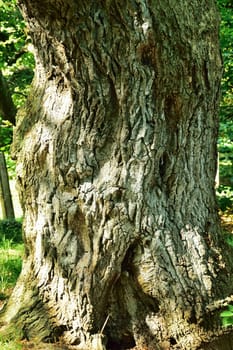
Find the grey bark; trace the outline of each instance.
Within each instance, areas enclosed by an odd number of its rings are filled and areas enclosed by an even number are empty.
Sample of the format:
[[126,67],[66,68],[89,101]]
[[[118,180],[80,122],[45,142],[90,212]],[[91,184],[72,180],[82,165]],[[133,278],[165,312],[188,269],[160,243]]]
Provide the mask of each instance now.
[[66,344],[75,344],[80,348],[103,349],[105,340],[107,349],[126,349],[134,346],[138,349],[211,349],[212,344],[219,350],[232,349],[232,342],[221,327],[219,313],[232,299],[232,266],[229,249],[221,238],[214,188],[217,155],[216,142],[218,123],[217,114],[222,66],[219,50],[218,33],[219,17],[213,0],[190,0],[138,1],[38,1],[21,0],[20,5],[29,26],[36,51],[36,70],[31,92],[26,107],[19,117],[14,137],[14,153],[18,160],[17,170],[25,216],[24,227],[26,254],[22,273],[2,318],[5,323],[14,322],[22,327],[24,337],[31,338],[39,335],[44,341],[55,341],[58,337]]

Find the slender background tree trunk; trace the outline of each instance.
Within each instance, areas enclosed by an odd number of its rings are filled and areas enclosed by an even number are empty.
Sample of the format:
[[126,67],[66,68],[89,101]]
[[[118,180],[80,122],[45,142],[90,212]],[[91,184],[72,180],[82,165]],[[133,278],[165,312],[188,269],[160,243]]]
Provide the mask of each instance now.
[[2,211],[2,215],[3,219],[15,219],[14,210],[12,199],[7,169],[4,153],[0,151],[0,203]]
[[[31,93],[24,111],[19,115],[14,140],[14,151],[18,161],[18,178],[25,215],[24,226],[26,253],[22,274],[1,320],[18,322],[27,338],[38,336],[45,341],[54,341],[60,337],[66,343],[101,350],[105,340],[107,349],[127,349],[135,346],[139,349],[200,349],[211,348],[214,337],[222,334],[219,311],[232,297],[232,265],[228,259],[230,255],[221,238],[214,189],[216,166],[217,109],[222,66],[218,43],[218,15],[213,1],[144,1],[61,1],[57,2],[24,0],[19,3],[29,26],[36,51],[36,71]],[[214,345],[216,349],[231,349],[231,340],[223,338]]]
[[7,83],[1,70],[0,71],[0,116],[4,119],[9,121],[13,124],[15,124],[16,108],[12,99]]

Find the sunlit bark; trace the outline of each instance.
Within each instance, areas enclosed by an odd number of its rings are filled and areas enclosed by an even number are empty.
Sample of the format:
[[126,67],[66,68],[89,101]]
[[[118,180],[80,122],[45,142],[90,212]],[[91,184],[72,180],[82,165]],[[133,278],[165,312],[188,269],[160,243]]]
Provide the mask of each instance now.
[[[219,311],[230,300],[232,291],[232,267],[228,259],[228,249],[221,238],[215,200],[214,187],[216,167],[217,110],[222,66],[218,43],[218,15],[213,1],[170,1],[63,1],[36,1],[22,0],[20,5],[28,22],[36,52],[36,71],[31,93],[24,111],[19,116],[15,133],[14,152],[18,160],[18,177],[25,214],[24,222],[26,253],[23,271],[2,319],[6,322],[18,322],[27,338],[38,336],[45,341],[54,341],[60,337],[64,343],[78,345],[82,348],[102,349],[105,341],[107,349],[175,349],[211,349],[214,338],[222,334]],[[223,338],[214,344],[214,349],[231,349],[231,340]]]

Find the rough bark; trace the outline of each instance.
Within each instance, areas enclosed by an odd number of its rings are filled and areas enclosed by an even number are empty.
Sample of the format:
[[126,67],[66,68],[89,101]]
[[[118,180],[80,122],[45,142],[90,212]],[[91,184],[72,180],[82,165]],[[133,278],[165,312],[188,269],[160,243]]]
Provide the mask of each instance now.
[[39,337],[46,341],[53,341],[60,337],[64,343],[75,344],[81,348],[102,349],[105,340],[107,349],[125,349],[136,346],[140,349],[213,349],[232,349],[232,341],[221,328],[219,312],[232,298],[232,266],[229,249],[225,245],[220,233],[214,190],[216,167],[217,110],[222,66],[218,43],[218,15],[213,0],[174,0],[152,1],[139,0],[113,1],[37,1],[21,0],[20,5],[29,26],[36,51],[36,70],[31,92],[25,109],[18,118],[14,141],[14,151],[18,161],[17,170],[25,216],[24,227],[26,254],[22,273],[2,318],[5,323],[13,321],[20,325],[26,338]]

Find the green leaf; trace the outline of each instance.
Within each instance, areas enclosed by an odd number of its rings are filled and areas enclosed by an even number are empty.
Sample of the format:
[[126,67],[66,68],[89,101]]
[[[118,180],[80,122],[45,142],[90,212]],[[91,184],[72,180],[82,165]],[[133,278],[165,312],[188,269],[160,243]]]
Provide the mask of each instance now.
[[233,321],[232,317],[231,319],[226,318],[225,320],[224,318],[222,322],[224,327],[227,327],[232,326],[233,322]]
[[230,317],[233,317],[233,312],[229,310],[225,310],[227,311],[223,311],[220,315],[221,317],[225,318],[228,317],[226,318]]

